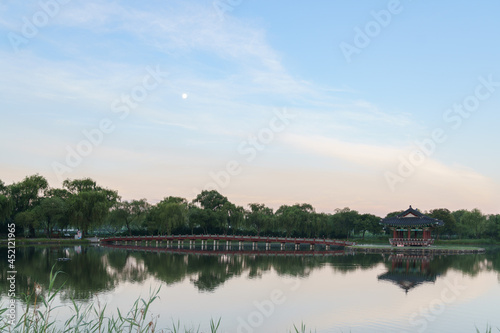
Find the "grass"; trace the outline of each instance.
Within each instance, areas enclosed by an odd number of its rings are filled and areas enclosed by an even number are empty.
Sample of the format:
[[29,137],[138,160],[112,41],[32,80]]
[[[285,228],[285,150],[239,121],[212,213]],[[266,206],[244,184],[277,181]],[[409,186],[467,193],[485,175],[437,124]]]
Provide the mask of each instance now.
[[[9,309],[4,307],[0,308],[0,314],[3,319],[0,323],[0,331],[18,333],[46,333],[87,332],[93,333],[116,332],[144,333],[151,332],[179,332],[176,328],[165,330],[156,330],[158,316],[149,315],[150,305],[158,298],[159,288],[151,293],[148,299],[137,299],[127,313],[123,314],[117,308],[117,315],[105,317],[106,306],[101,307],[100,302],[84,307],[72,300],[72,309],[73,315],[62,324],[50,315],[57,307],[53,306],[54,299],[64,285],[64,283],[58,288],[53,287],[57,276],[63,272],[59,271],[54,272],[54,266],[51,271],[47,295],[43,296],[40,286],[34,283],[33,289],[23,296],[25,307],[23,313],[17,317],[14,323],[9,322],[5,316]],[[212,322],[212,332],[216,332],[221,320],[216,324]]]
[[440,245],[500,245],[500,242],[494,239],[460,239],[446,240],[440,239],[435,241],[435,244]]
[[[294,327],[295,333],[307,333],[305,324],[304,323],[300,323],[302,324],[297,328],[294,324]],[[312,331],[308,331],[311,333],[312,333]]]
[[[200,333],[200,328],[196,329],[181,328],[180,322],[172,322],[172,328],[157,328],[157,322],[159,315],[150,314],[150,307],[153,302],[158,299],[160,288],[152,291],[147,299],[137,299],[127,313],[123,313],[117,308],[116,313],[110,317],[105,315],[106,305],[102,306],[99,302],[86,306],[78,305],[73,299],[71,308],[73,313],[63,324],[52,316],[52,312],[57,309],[53,304],[56,297],[63,287],[65,283],[56,288],[55,283],[57,276],[64,273],[60,271],[55,271],[53,265],[49,278],[49,284],[45,297],[41,291],[41,286],[35,282],[30,290],[16,301],[23,301],[24,307],[22,314],[18,314],[14,322],[9,322],[9,308],[1,304],[0,309],[0,332],[23,333],[117,333],[125,332],[132,333],[179,333],[183,331],[187,333]],[[220,317],[216,322],[213,318],[210,322],[210,333],[219,333],[221,322]],[[294,325],[295,333],[306,333],[306,326],[302,323],[298,328]]]
[[361,250],[367,249],[372,250],[377,250],[385,252],[397,252],[404,251],[408,252],[415,251],[464,251],[469,253],[473,253],[471,251],[482,252],[486,249],[475,246],[467,245],[433,245],[429,247],[395,247],[388,244],[360,244],[352,246],[350,248]]
[[[485,331],[487,333],[492,333],[492,327],[488,325],[487,324]],[[481,332],[476,326],[476,333],[480,333]],[[500,329],[498,328],[497,329],[499,333],[500,331]]]

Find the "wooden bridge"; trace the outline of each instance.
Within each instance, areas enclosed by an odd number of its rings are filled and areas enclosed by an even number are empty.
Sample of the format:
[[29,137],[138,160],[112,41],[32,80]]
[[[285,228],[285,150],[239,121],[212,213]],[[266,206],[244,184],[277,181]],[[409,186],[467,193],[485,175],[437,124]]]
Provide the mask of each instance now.
[[162,245],[162,243],[168,247],[174,247],[176,244],[178,248],[184,248],[184,242],[189,241],[189,248],[196,246],[196,242],[201,242],[201,249],[206,249],[209,245],[213,245],[213,248],[218,248],[221,244],[227,247],[235,245],[234,243],[237,242],[240,249],[247,244],[251,244],[253,250],[257,249],[260,244],[265,244],[265,250],[271,250],[271,244],[280,244],[281,250],[285,249],[287,244],[293,244],[296,250],[300,249],[301,245],[309,245],[311,250],[318,246],[324,246],[327,251],[332,247],[343,247],[355,245],[354,242],[341,240],[313,238],[268,237],[254,236],[222,235],[171,235],[167,236],[138,236],[116,237],[110,237],[99,239],[103,243],[111,243],[128,245],[129,243],[137,245],[144,243],[147,245],[151,244]]
[[347,250],[332,250],[308,251],[300,250],[296,251],[276,250],[263,251],[259,250],[234,250],[214,249],[210,251],[198,249],[169,248],[163,247],[142,246],[128,245],[123,245],[103,244],[102,247],[120,250],[127,250],[143,252],[165,253],[184,254],[190,254],[200,256],[230,256],[243,255],[266,256],[276,256],[280,257],[283,256],[287,257],[292,256],[312,256],[316,257],[327,256],[340,256],[351,255],[355,253]]

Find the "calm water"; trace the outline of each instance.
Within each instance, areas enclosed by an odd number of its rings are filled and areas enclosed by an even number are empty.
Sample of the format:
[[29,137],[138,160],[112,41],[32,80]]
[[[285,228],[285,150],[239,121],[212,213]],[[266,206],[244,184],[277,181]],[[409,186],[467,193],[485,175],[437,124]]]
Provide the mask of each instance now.
[[[152,313],[159,315],[157,327],[170,328],[173,322],[181,321],[181,327],[198,329],[206,333],[211,318],[221,318],[222,332],[287,332],[296,324],[305,323],[306,327],[321,332],[475,332],[476,327],[483,333],[487,324],[500,329],[500,251],[476,255],[412,257],[340,252],[329,255],[281,255],[233,253],[219,254],[176,253],[76,246],[70,247],[18,248],[16,261],[18,294],[25,291],[35,280],[46,288],[51,267],[55,264],[66,273],[60,280],[68,280],[56,303],[66,305],[73,298],[84,304],[91,302],[109,305],[108,309],[128,310],[138,297],[148,297],[150,289],[161,287],[159,298],[152,306]],[[2,305],[6,303],[7,250],[1,248],[0,253]],[[55,311],[62,322],[70,313],[68,306]],[[70,257],[71,261],[61,262],[56,260],[61,257]]]

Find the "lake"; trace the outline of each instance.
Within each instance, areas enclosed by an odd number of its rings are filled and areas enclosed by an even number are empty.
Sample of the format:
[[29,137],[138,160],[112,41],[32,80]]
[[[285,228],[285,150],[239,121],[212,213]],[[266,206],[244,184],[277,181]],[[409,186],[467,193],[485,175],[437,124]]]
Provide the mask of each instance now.
[[[327,253],[316,253],[312,251],[295,252],[237,251],[226,252],[202,251],[189,251],[181,252],[152,249],[148,251],[104,247],[68,246],[18,248],[16,254],[16,282],[17,294],[25,293],[36,281],[46,290],[52,265],[65,272],[58,277],[58,283],[66,282],[54,305],[64,305],[53,312],[61,322],[71,315],[70,306],[72,298],[79,304],[107,304],[107,313],[111,315],[117,307],[126,313],[138,297],[147,298],[150,293],[160,287],[159,298],[152,304],[151,311],[156,317],[158,328],[171,328],[172,324],[180,322],[182,328],[203,332],[209,331],[210,320],[222,318],[219,332],[288,332],[303,322],[309,330],[320,332],[477,332],[485,332],[487,325],[500,329],[500,251],[489,251],[484,254],[456,255],[409,255],[369,254],[338,250]],[[0,262],[2,278],[1,301],[5,305],[7,301],[7,249],[2,248]],[[57,261],[64,256],[72,259],[67,261]]]

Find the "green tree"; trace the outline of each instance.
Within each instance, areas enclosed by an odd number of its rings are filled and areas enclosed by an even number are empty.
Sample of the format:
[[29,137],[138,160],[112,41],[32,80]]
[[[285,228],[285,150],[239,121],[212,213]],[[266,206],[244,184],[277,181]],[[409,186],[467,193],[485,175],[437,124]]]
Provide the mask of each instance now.
[[86,234],[90,228],[96,227],[103,224],[112,207],[115,205],[119,198],[117,192],[97,186],[96,182],[89,178],[84,179],[66,180],[62,183],[64,187],[70,194],[67,201],[68,205],[70,223],[82,231],[82,236]]
[[443,208],[435,209],[430,211],[429,216],[443,221],[445,226],[438,228],[436,228],[435,232],[438,233],[438,238],[441,233],[449,235],[453,235],[457,233],[458,226],[455,218],[453,214],[447,209]]
[[476,238],[480,238],[482,234],[485,230],[486,222],[486,218],[479,209],[476,208],[471,211],[465,212],[461,218],[460,223],[465,232],[466,235]]
[[330,223],[330,215],[325,213],[317,213],[314,215],[315,223],[315,237],[330,237],[331,232]]
[[129,235],[132,236],[132,230],[138,228],[144,221],[148,213],[150,208],[150,204],[144,199],[140,199],[142,200],[137,200],[118,202],[115,206],[111,211],[108,217],[108,223],[113,226],[120,228],[125,226]]
[[298,226],[301,212],[297,205],[291,206],[285,205],[281,205],[278,209],[275,214],[279,227],[285,233],[286,237],[291,237],[292,233],[296,231]]
[[393,211],[395,212],[391,212],[387,214],[385,218],[394,217],[399,215],[400,214],[404,212],[405,211]]
[[347,238],[351,238],[351,232],[353,231],[359,217],[359,213],[358,212],[347,207],[341,209],[335,209],[334,220],[335,227],[338,234]]
[[255,229],[257,233],[257,236],[259,236],[262,230],[269,227],[273,217],[273,211],[271,208],[267,207],[264,204],[252,203],[248,205],[250,209],[246,215],[246,220],[248,227]]
[[297,216],[296,232],[301,235],[305,237],[311,237],[315,232],[315,228],[314,224],[315,218],[315,211],[312,205],[308,204],[296,204],[293,206],[295,208]]
[[194,228],[199,227],[202,229],[204,234],[208,234],[210,227],[210,223],[211,217],[209,216],[212,212],[206,210],[196,206],[197,205],[189,205],[188,212],[188,225],[192,233],[194,232]]
[[44,226],[45,231],[48,238],[50,238],[54,227],[57,226],[61,227],[61,223],[66,217],[67,210],[66,207],[66,202],[62,198],[55,196],[51,197],[43,198],[38,206],[33,209],[33,212],[40,223],[39,226]]
[[[5,191],[10,198],[13,206],[11,219],[15,219],[18,214],[25,212],[32,211],[35,207],[39,205],[41,200],[44,196],[44,192],[48,189],[48,183],[45,178],[37,174],[25,177],[21,182],[10,184]],[[29,237],[35,237],[35,228],[37,223],[38,223],[36,218],[26,218],[31,214],[27,214],[26,216],[19,217],[17,221],[23,221],[19,223],[24,229],[29,231]]]
[[[24,236],[26,236],[26,231],[30,229],[31,228],[33,228],[33,230],[39,226],[39,222],[32,208],[31,210],[27,210],[17,213],[14,218],[14,223],[15,221],[16,226],[20,226],[23,228],[24,232]],[[31,231],[28,236],[32,238],[34,234],[34,230],[32,234]]]
[[373,234],[378,234],[382,232],[383,228],[380,222],[380,218],[374,215],[370,214],[361,214],[354,222],[354,229],[356,233],[362,232],[362,237],[363,241],[365,237],[365,232],[367,231]]
[[2,194],[0,194],[0,223],[2,223],[12,214],[13,210],[13,204],[11,200],[6,196]]
[[192,201],[195,203],[199,203],[203,209],[214,211],[219,211],[223,208],[224,204],[228,202],[228,199],[215,190],[211,190],[209,191],[205,190],[198,194],[197,197]]
[[227,235],[230,229],[237,230],[241,225],[243,221],[244,217],[244,211],[243,207],[237,206],[231,202],[227,201],[223,206],[220,212],[221,216],[220,220],[223,222],[224,234]]
[[467,235],[467,231],[465,226],[464,226],[462,222],[462,218],[467,211],[468,210],[463,209],[461,210],[459,210],[452,212],[452,214],[455,219],[457,227],[456,230],[459,235],[459,238],[462,238],[466,236]]
[[220,232],[227,228],[227,210],[228,206],[226,204],[229,202],[227,198],[218,192],[214,190],[209,191],[205,190],[198,194],[197,196],[193,201],[194,204],[199,204],[207,214],[203,214],[203,220],[201,221],[204,225],[205,232],[212,230],[216,232]]
[[487,216],[487,219],[485,228],[485,232],[489,238],[500,238],[500,216],[499,214],[493,215],[494,214]]
[[163,200],[151,208],[146,222],[150,229],[155,228],[159,234],[165,234],[170,235],[175,228],[186,225],[188,214],[188,209],[187,202],[185,199],[177,197],[168,197]]

